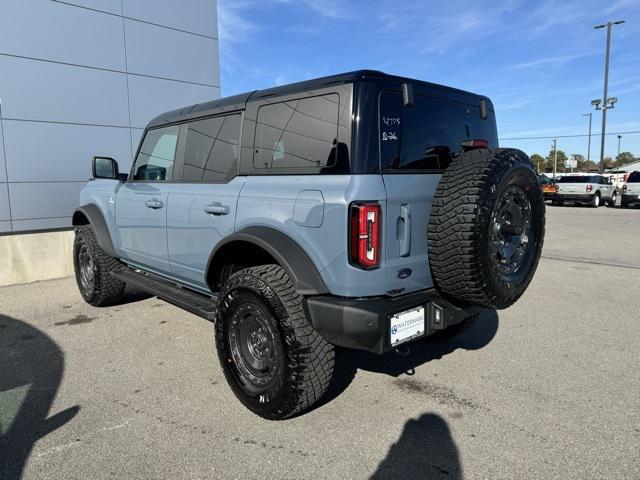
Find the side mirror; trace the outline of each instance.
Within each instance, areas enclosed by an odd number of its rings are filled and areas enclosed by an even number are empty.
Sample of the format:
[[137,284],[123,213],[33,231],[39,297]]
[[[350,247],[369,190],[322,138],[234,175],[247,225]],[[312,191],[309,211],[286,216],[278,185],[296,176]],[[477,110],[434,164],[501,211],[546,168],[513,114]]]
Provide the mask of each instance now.
[[[105,179],[122,180],[123,176],[119,174],[119,170],[117,161],[110,157],[104,157],[94,156],[92,160],[92,171],[94,179]],[[124,175],[125,179],[126,175]]]

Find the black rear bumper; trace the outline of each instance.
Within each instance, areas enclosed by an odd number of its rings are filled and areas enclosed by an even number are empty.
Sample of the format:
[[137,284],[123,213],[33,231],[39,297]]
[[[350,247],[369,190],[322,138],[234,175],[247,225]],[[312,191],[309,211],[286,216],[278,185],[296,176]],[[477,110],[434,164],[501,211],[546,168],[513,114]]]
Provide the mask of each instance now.
[[621,204],[627,205],[636,204],[640,204],[640,197],[636,194],[622,194],[621,199]]
[[566,201],[573,202],[589,203],[593,202],[594,194],[557,194],[555,198],[556,201]]
[[315,330],[334,345],[382,354],[393,349],[390,343],[390,316],[420,306],[425,306],[425,333],[418,338],[425,337],[450,326],[461,322],[466,318],[482,310],[478,307],[460,308],[441,298],[434,289],[431,289],[397,297],[382,297],[353,299],[330,296],[314,296],[305,298],[305,309]]

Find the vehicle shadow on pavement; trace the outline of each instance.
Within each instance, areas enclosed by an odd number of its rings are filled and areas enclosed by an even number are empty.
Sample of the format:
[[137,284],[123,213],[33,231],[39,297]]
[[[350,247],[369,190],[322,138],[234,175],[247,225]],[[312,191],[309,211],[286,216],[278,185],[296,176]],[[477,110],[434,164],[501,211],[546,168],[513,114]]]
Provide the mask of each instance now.
[[121,299],[117,303],[118,305],[122,305],[142,301],[154,297],[154,295],[130,285],[127,285],[125,289],[124,293]]
[[416,368],[431,361],[440,359],[460,348],[467,350],[478,350],[490,343],[497,333],[499,321],[497,311],[488,310],[483,312],[480,317],[471,328],[458,336],[445,341],[429,337],[409,344],[410,348],[409,354],[404,356],[391,352],[384,355],[377,355],[362,351],[337,348],[335,369],[331,385],[323,399],[317,407],[327,404],[340,395],[350,385],[359,369],[397,377],[403,374],[413,375]]
[[61,381],[64,368],[64,356],[62,350],[51,338],[41,331],[26,323],[8,316],[0,314],[0,478],[10,480],[21,478],[27,460],[35,442],[70,421],[80,410],[79,405],[68,408],[48,418],[47,416]]
[[372,480],[394,479],[431,480],[445,478],[449,480],[463,479],[458,450],[452,438],[447,422],[437,414],[429,413],[421,415],[418,419],[411,419],[406,423],[399,439],[395,442],[370,478]]

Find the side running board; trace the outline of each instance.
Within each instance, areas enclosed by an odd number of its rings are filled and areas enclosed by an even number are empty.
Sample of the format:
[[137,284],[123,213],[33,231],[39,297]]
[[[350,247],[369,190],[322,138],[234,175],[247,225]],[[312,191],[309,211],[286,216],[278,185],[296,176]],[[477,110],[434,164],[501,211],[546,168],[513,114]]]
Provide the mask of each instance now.
[[133,285],[170,303],[210,321],[215,321],[217,300],[215,295],[209,296],[198,293],[152,275],[123,265],[113,270],[110,274],[120,280]]

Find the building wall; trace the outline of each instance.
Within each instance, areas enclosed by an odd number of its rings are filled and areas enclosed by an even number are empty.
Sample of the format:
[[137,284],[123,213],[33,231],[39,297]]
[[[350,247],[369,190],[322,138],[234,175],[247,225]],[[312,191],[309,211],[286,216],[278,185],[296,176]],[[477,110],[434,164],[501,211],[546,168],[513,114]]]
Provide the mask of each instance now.
[[0,233],[70,227],[71,215],[78,202],[78,193],[91,175],[90,159],[94,154],[116,157],[123,172],[128,170],[145,124],[154,116],[167,110],[220,97],[216,0],[0,0]]

